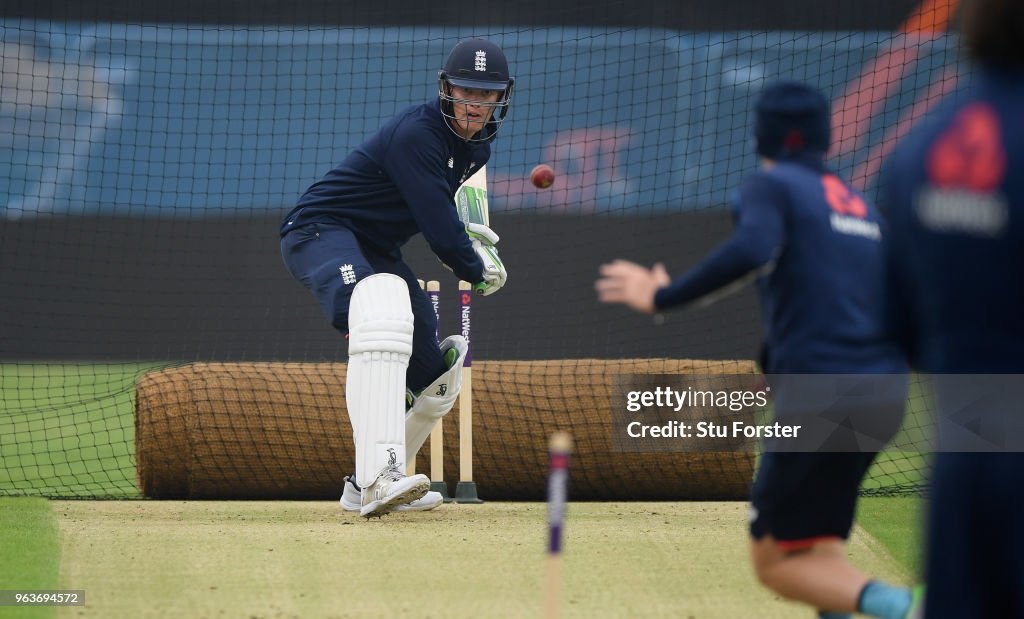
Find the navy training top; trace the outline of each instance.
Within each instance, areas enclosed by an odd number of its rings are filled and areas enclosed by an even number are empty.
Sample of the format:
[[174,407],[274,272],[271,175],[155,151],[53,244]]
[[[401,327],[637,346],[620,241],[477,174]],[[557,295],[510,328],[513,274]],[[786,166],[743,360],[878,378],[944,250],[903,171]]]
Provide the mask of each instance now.
[[973,76],[969,87],[946,101],[931,118],[917,127],[902,141],[884,167],[880,203],[892,227],[886,244],[889,255],[890,330],[916,369],[935,374],[979,374],[1024,373],[1024,216],[1024,88],[1024,68],[981,67]]
[[[281,236],[296,228],[312,224],[342,225],[353,231],[364,250],[400,259],[400,248],[416,233],[421,232],[438,258],[462,280],[477,284],[482,280],[483,264],[473,249],[454,204],[455,192],[464,181],[488,161],[490,154],[489,142],[466,142],[451,131],[441,113],[439,101],[409,107],[393,118],[306,191],[284,219],[280,229]],[[489,124],[484,131],[494,131]]]
[[658,310],[689,303],[731,284],[740,285],[753,276],[758,279],[764,342],[761,363],[765,373],[901,373],[905,367],[896,347],[884,338],[884,268],[882,238],[885,229],[877,210],[855,190],[825,168],[818,155],[797,160],[777,160],[771,168],[759,171],[743,181],[736,206],[737,225],[733,235],[690,271],[656,293],[655,303]]

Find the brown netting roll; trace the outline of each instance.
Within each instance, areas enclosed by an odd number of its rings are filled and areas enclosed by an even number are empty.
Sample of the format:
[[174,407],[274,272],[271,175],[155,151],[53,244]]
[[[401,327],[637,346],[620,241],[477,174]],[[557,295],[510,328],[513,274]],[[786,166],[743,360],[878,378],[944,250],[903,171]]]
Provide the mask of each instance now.
[[[338,499],[344,476],[354,470],[354,449],[345,406],[345,363],[197,363],[148,373],[138,381],[136,405],[136,456],[139,486],[145,496],[161,498]],[[676,453],[621,453],[612,450],[612,376],[619,374],[713,375],[755,373],[752,361],[616,360],[481,361],[473,365],[473,427],[474,477],[485,500],[543,500],[546,488],[548,436],[559,429],[572,433],[574,442],[571,489],[573,500],[675,500],[747,498],[755,458],[750,452]],[[458,405],[444,420],[445,481],[456,482],[459,476]],[[428,473],[429,440],[418,456],[418,472]]]

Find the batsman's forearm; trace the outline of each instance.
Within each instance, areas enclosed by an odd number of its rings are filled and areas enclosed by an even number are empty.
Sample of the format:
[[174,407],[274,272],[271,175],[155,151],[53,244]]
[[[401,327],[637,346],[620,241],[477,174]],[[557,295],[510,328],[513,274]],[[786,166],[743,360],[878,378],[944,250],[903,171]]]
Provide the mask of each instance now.
[[470,245],[467,253],[462,247],[452,248],[433,246],[431,248],[441,261],[461,280],[474,284],[483,281],[484,264]]

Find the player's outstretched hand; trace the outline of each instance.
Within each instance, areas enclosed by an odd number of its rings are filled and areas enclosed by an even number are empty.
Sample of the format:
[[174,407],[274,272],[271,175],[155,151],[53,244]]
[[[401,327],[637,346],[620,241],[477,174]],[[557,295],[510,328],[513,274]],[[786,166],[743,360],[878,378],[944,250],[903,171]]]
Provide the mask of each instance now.
[[595,283],[595,289],[598,293],[599,300],[605,303],[622,303],[637,311],[649,314],[657,312],[654,302],[656,292],[661,288],[669,285],[672,281],[663,264],[659,263],[648,269],[638,264],[620,259],[601,266],[599,271],[601,276]]

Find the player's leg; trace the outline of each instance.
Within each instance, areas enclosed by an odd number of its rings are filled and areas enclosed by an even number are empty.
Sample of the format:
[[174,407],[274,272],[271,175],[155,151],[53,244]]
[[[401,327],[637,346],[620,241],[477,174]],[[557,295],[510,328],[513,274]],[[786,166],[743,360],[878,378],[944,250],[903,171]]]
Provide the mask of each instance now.
[[1024,617],[1024,533],[1020,526],[1020,513],[1024,506],[1020,490],[1024,480],[1024,455],[991,453],[943,453],[936,454],[930,483],[927,534],[925,616],[930,619],[943,619],[957,617]]
[[410,287],[410,295],[415,326],[413,351],[407,376],[407,386],[414,395],[423,392],[435,379],[446,371],[450,365],[440,347],[437,337],[437,319],[429,299],[424,290],[419,287],[418,282],[411,270],[404,263],[391,264],[388,271],[402,277]]
[[[412,462],[435,426],[452,408],[458,397],[461,383],[461,368],[468,350],[464,338],[457,336],[448,337],[439,347],[436,338],[436,318],[428,298],[417,284],[411,285],[415,328],[412,359],[407,377],[408,395],[411,399],[406,414],[406,462]],[[443,497],[439,492],[431,491],[419,500],[399,507],[397,511],[421,511],[435,508],[443,504]]]
[[368,517],[388,513],[399,505],[421,498],[429,489],[429,479],[423,475],[405,476],[405,379],[409,357],[412,353],[413,321],[407,284],[401,278],[385,273],[377,273],[359,281],[352,292],[348,318],[349,330],[349,358],[346,385],[346,398],[356,446],[356,481],[362,490],[361,515]]
[[332,326],[345,336],[348,332],[348,315],[351,296],[357,282],[373,274],[374,270],[365,256],[354,234],[345,227],[313,224],[289,232],[281,241],[282,257],[289,272],[313,294],[325,316]]
[[407,461],[414,459],[434,427],[453,407],[461,389],[462,367],[469,349],[461,335],[450,336],[439,344],[435,336],[437,326],[435,314],[427,296],[419,287],[414,274],[403,262],[384,264],[375,261],[374,266],[378,271],[393,273],[403,278],[409,287],[415,327],[413,351],[407,378],[407,385],[414,397],[406,418],[406,437]]
[[856,598],[869,578],[847,564],[842,549],[844,540],[852,522],[852,509],[849,524],[844,527],[843,517],[838,524],[830,514],[823,514],[823,498],[815,496],[822,485],[826,492],[834,492],[834,480],[816,478],[815,471],[824,466],[822,461],[837,454],[787,453],[768,452],[763,454],[752,492],[751,504],[751,554],[754,571],[762,584],[783,596],[828,611],[849,613],[856,610]]
[[[462,338],[457,338],[461,346],[446,343],[446,348],[451,347],[462,351],[452,357],[451,368],[436,339],[436,317],[428,298],[419,285],[410,269],[403,263],[371,256],[374,271],[396,274],[404,280],[409,288],[409,296],[414,318],[413,347],[409,370],[406,375],[406,386],[414,393],[439,393],[442,400],[451,400],[444,406],[431,408],[424,413],[424,405],[430,402],[429,398],[417,398],[414,403],[407,402],[406,421],[406,447],[405,462],[412,462],[437,420],[450,410],[457,398],[461,376],[461,364],[464,359],[466,347]],[[423,511],[436,508],[444,502],[441,493],[429,491],[423,497],[396,507],[395,511]],[[360,487],[354,476],[347,476],[340,504],[345,510],[354,511],[360,509]]]
[[451,411],[459,397],[461,387],[462,369],[469,349],[464,338],[459,335],[448,336],[441,344],[440,349],[449,367],[421,391],[413,395],[413,403],[407,412],[406,421],[406,437],[407,459],[414,459],[436,425]]
[[997,494],[993,503],[1002,505],[1000,515],[1002,521],[995,536],[1002,538],[1003,543],[999,545],[1000,556],[998,562],[992,562],[988,568],[990,572],[999,571],[1004,574],[998,582],[1002,584],[1000,594],[1005,608],[1013,610],[1008,614],[1013,614],[1019,619],[1024,619],[1024,529],[1020,525],[1020,514],[1024,513],[1024,494],[1020,491],[1024,486],[1024,453],[1013,452],[1009,453],[993,454],[998,461],[996,469],[985,471],[990,484],[998,486],[1001,494]]
[[930,482],[926,537],[926,553],[925,580],[928,585],[925,601],[925,614],[930,619],[943,619],[957,617],[983,617],[984,602],[980,599],[983,585],[978,579],[982,566],[975,563],[979,542],[977,538],[983,530],[975,507],[979,499],[979,483],[977,466],[979,453],[947,453],[941,452],[935,455]]
[[[354,474],[344,477],[343,492],[340,501],[341,507],[347,511],[360,511],[362,507],[361,498],[361,487]],[[443,497],[439,492],[429,491],[421,497],[393,508],[397,512],[431,510],[443,504]],[[416,340],[429,330],[431,340],[436,344],[432,337],[436,327],[431,325],[423,324],[422,318],[418,317],[419,312],[414,311],[413,351],[417,348]],[[408,446],[408,427],[406,433],[406,449],[405,462],[410,462],[421,445],[422,441],[417,444],[415,449],[411,451]],[[424,295],[417,285],[414,290],[409,290],[413,295],[413,305],[415,306],[415,294]],[[409,402],[405,401],[405,406],[409,407]],[[433,318],[432,307],[430,313]]]
[[761,583],[785,598],[804,602],[816,608],[842,613],[856,612],[856,601],[860,592],[869,581],[868,577],[849,563],[846,558],[844,540],[837,538],[825,538],[816,540],[803,548],[796,548],[782,544],[771,535],[767,535],[760,539],[751,541],[751,553],[754,569]]
[[[357,284],[375,273],[353,233],[344,227],[336,226],[311,225],[292,231],[282,239],[281,247],[283,260],[293,276],[312,291],[329,322],[342,333],[348,334],[351,300]],[[361,423],[366,415],[374,415],[373,409],[365,407],[360,411],[350,398],[349,409],[357,455],[363,452],[360,436],[369,428],[374,429],[376,422],[366,425]],[[362,485],[356,482],[356,474],[345,478],[341,502],[344,508],[351,511],[361,511],[363,507]],[[371,367],[369,374],[357,370],[353,381],[353,369],[350,364],[346,388],[347,392],[368,388],[361,384],[367,375],[372,379],[376,374]],[[404,422],[404,384],[405,368],[400,371],[401,385],[398,396],[380,394],[384,399],[396,401]],[[398,302],[406,309],[409,304],[407,295]],[[396,459],[404,460],[404,446]],[[365,346],[365,341],[360,340],[359,346]]]
[[751,549],[753,566],[760,581],[784,597],[804,602],[822,611],[824,616],[842,617],[856,611],[875,617],[902,619],[910,608],[910,594],[908,590],[872,580],[848,562],[845,553],[845,541],[852,527],[857,494],[860,481],[873,459],[873,454],[853,453],[783,453],[769,452],[762,455],[761,466],[752,492]]

